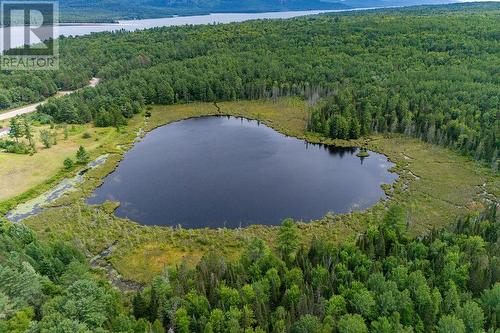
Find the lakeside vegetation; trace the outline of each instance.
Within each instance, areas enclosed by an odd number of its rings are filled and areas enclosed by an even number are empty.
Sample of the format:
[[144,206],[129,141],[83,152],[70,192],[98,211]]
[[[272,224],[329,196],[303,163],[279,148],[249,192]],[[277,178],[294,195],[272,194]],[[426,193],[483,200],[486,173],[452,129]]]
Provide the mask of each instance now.
[[309,245],[302,245],[300,232],[293,220],[285,220],[279,229],[274,250],[257,238],[253,239],[236,260],[226,261],[216,249],[205,254],[195,267],[183,264],[166,270],[142,291],[132,292],[130,303],[104,280],[102,270],[91,270],[82,253],[73,247],[61,242],[41,243],[32,231],[22,224],[0,223],[0,332],[148,332],[161,333],[173,328],[177,332],[300,332],[309,333],[332,332],[344,333],[385,332],[425,332],[454,333],[495,332],[498,326],[500,300],[499,243],[500,225],[495,206],[484,213],[460,219],[451,229],[435,231],[422,238],[415,239],[407,236],[405,212],[399,206],[391,206],[382,221],[373,225],[355,241],[336,246],[322,236],[315,237]]
[[[246,101],[218,103],[218,108],[209,103],[195,103],[172,106],[155,106],[150,110],[151,116],[144,125],[141,117],[133,117],[130,127],[123,128],[121,135],[96,152],[88,150],[94,158],[107,153],[111,154],[107,161],[100,167],[85,174],[85,182],[74,192],[49,205],[54,207],[24,221],[44,240],[57,240],[76,241],[92,257],[116,241],[113,252],[107,259],[126,280],[149,282],[155,274],[160,274],[166,266],[176,265],[185,260],[193,265],[197,263],[204,253],[216,246],[229,257],[237,256],[252,237],[261,238],[272,247],[276,238],[276,228],[258,225],[243,229],[205,229],[185,230],[181,228],[170,228],[142,226],[125,219],[118,218],[113,215],[114,203],[89,207],[82,202],[103,180],[106,175],[113,171],[121,159],[124,150],[116,149],[117,144],[124,149],[132,144],[140,124],[146,132],[164,124],[191,117],[226,114],[259,120],[282,133],[316,142],[349,146],[356,145],[386,154],[395,164],[400,177],[393,189],[386,189],[392,202],[398,202],[408,213],[408,224],[411,235],[423,235],[433,228],[449,225],[458,217],[470,211],[483,208],[488,200],[496,202],[500,191],[500,179],[492,172],[466,157],[460,156],[446,149],[401,136],[374,136],[355,141],[332,140],[306,131],[308,118],[307,103],[298,99],[281,99],[277,101]],[[298,224],[305,242],[309,242],[314,235],[321,234],[327,236],[332,242],[337,243],[350,239],[365,231],[368,224],[380,221],[385,213],[385,203],[383,202],[363,212],[341,215],[328,214],[318,222]],[[79,149],[74,143],[73,150]]]
[[[111,33],[62,40],[63,52],[71,60],[55,73],[0,73],[0,102],[17,103],[52,95],[43,85],[78,87],[93,76],[105,78],[102,85],[49,101],[22,122],[29,121],[30,135],[22,125],[12,139],[37,152],[33,156],[0,152],[0,212],[2,216],[22,202],[42,194],[66,177],[72,177],[89,161],[105,155],[103,163],[80,174],[83,181],[60,198],[47,204],[40,213],[15,224],[0,217],[0,332],[101,333],[231,332],[316,333],[496,333],[500,328],[500,178],[498,173],[499,117],[497,54],[500,5],[482,4],[326,16],[272,22],[262,21],[220,26],[161,29],[134,33]],[[257,120],[282,133],[316,143],[358,147],[383,153],[393,162],[400,179],[392,186],[383,187],[389,197],[363,212],[337,215],[330,213],[316,222],[284,220],[282,227],[256,225],[245,228],[191,229],[143,226],[112,214],[120,202],[89,206],[84,201],[116,167],[136,139],[155,128],[178,120],[209,115],[233,115]],[[6,82],[10,76],[42,85],[21,85],[20,81]]]
[[91,76],[101,77],[105,82],[95,89],[85,89],[78,93],[49,102],[40,107],[40,112],[51,116],[55,122],[80,123],[93,122],[99,126],[119,126],[149,103],[169,104],[196,101],[215,101],[268,98],[295,95],[314,103],[319,97],[330,97],[313,114],[310,129],[332,137],[350,138],[373,133],[403,133],[434,143],[454,148],[479,160],[484,160],[494,169],[498,169],[499,126],[498,75],[499,59],[498,52],[499,42],[495,33],[499,28],[500,9],[498,3],[485,4],[471,4],[327,15],[276,21],[257,21],[224,25],[159,28],[133,33],[104,33],[93,36],[61,39],[61,70],[54,73],[1,73],[0,107],[48,96],[55,88],[72,89],[83,86]]
[[[74,159],[76,152],[80,145],[92,152],[91,157],[96,158],[105,151],[116,150],[115,143],[131,133],[118,132],[115,128],[97,128],[90,125],[55,125],[52,129],[50,124],[43,125],[34,121],[32,126],[35,146],[37,152],[34,156],[20,154],[0,153],[0,202],[5,205],[5,200],[11,199],[28,191],[32,193],[24,199],[31,197],[36,193],[40,194],[65,176],[75,170],[61,170],[64,160],[69,157]],[[45,149],[39,134],[44,130],[56,134],[57,144]],[[129,128],[134,129],[141,121],[140,117],[130,121]],[[84,138],[84,133],[89,133],[92,138]],[[1,213],[6,213],[5,209],[0,208]],[[5,122],[4,126],[8,126],[9,122]],[[21,140],[27,144],[27,140]],[[41,187],[37,191],[36,187]],[[12,204],[7,206],[12,208]]]

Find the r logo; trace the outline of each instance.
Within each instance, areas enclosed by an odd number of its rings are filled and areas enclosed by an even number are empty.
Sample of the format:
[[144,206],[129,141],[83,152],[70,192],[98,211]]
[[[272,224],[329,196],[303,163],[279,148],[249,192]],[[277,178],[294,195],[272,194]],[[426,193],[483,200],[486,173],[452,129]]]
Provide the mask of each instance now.
[[58,61],[57,29],[58,19],[58,7],[56,2],[39,1],[2,1],[1,6],[1,21],[2,25],[1,42],[1,50],[5,53],[2,57],[1,67],[6,70],[25,69],[31,70],[48,69],[53,69],[57,67]]

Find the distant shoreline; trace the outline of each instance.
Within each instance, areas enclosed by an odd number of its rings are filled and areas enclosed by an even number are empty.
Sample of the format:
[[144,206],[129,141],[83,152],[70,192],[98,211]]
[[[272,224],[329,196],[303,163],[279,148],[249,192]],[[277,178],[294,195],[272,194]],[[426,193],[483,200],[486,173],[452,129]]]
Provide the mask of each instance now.
[[[412,4],[368,6],[357,7],[338,3],[330,3],[337,6],[332,6],[318,7],[299,9],[267,10],[242,10],[218,11],[209,12],[205,11],[176,14],[172,14],[145,16],[117,18],[102,19],[95,17],[88,20],[84,19],[80,21],[68,19],[68,13],[63,10],[60,11],[60,20],[58,26],[73,26],[77,25],[86,26],[101,26],[121,24],[131,21],[156,20],[163,19],[176,18],[195,17],[215,15],[246,14],[282,13],[291,12],[306,12],[311,11],[332,12],[344,12],[370,10],[401,8],[408,8],[422,6],[436,6],[454,4],[476,3],[476,1],[467,1],[447,2],[445,1],[441,3]],[[489,2],[498,2],[496,1],[486,1]],[[1,27],[9,27],[7,25]]]
[[[203,12],[205,11],[179,14],[139,17],[135,18],[104,19],[86,20],[78,21],[65,19],[64,9],[61,13],[61,19],[57,26],[61,27],[82,26],[109,26],[125,24],[128,22],[133,22],[149,20],[157,20],[177,18],[200,17],[215,15],[262,14],[301,12],[309,12],[318,11],[322,13],[336,13],[375,10],[411,8],[431,6],[456,5],[462,5],[482,3],[496,3],[500,2],[496,0],[488,0],[484,1],[460,1],[436,3],[410,4],[379,6],[356,7],[345,5],[340,6],[340,8],[319,8],[297,9],[273,10],[237,10],[225,11]],[[9,27],[8,25],[2,26],[0,24],[0,28]]]

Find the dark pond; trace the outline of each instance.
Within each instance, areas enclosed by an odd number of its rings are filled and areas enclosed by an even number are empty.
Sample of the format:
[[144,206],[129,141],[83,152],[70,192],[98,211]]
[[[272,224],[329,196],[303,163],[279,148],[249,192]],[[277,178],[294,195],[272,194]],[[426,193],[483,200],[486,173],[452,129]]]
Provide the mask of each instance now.
[[385,196],[380,185],[393,182],[398,176],[387,171],[392,165],[384,155],[370,152],[370,156],[363,159],[356,156],[358,148],[335,148],[330,146],[309,144],[301,140],[283,135],[255,121],[230,117],[202,117],[177,122],[159,128],[149,133],[128,152],[116,170],[106,178],[103,184],[87,202],[93,204],[111,200],[122,202],[115,214],[148,225],[181,225],[186,228],[209,227],[237,227],[252,224],[278,224],[286,217],[305,220],[317,219],[329,212],[339,213],[367,208]]

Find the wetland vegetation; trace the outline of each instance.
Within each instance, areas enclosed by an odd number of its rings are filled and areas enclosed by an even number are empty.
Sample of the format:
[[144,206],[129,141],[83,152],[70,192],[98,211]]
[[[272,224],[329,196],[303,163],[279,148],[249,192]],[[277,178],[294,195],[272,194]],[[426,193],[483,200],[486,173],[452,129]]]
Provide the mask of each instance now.
[[[64,39],[61,50],[68,60],[57,73],[0,73],[0,102],[17,104],[51,95],[52,87],[83,85],[91,76],[103,77],[103,84],[46,102],[31,119],[36,155],[0,153],[0,213],[6,214],[30,199],[43,201],[62,180],[82,174],[74,190],[46,203],[42,211],[15,224],[0,218],[0,332],[174,332],[332,332],[336,333],[393,332],[496,332],[500,322],[499,178],[497,151],[499,145],[497,51],[498,3],[384,11],[203,27],[187,27]],[[161,126],[192,117],[229,116],[253,119],[278,132],[310,143],[362,148],[371,158],[383,153],[394,165],[399,179],[383,188],[387,198],[362,212],[328,214],[308,223],[286,219],[281,226],[252,225],[244,228],[197,228],[146,226],[115,215],[116,201],[89,206],[86,201],[118,166],[137,140]],[[58,144],[46,146],[40,135],[55,132]],[[87,169],[82,162],[106,156],[98,167]]]
[[107,200],[120,202],[115,214],[146,225],[180,225],[185,228],[212,227],[243,227],[253,224],[280,224],[285,217],[306,221],[318,219],[330,212],[343,213],[353,210],[363,210],[385,197],[381,184],[391,185],[397,176],[388,171],[392,165],[384,155],[373,153],[370,159],[356,157],[358,148],[311,144],[291,137],[287,137],[258,122],[242,118],[224,117],[203,117],[182,121],[155,129],[128,151],[116,169],[92,195],[87,202],[91,204],[102,203]]
[[[36,275],[29,280],[17,278],[26,268],[3,265],[6,291],[27,287],[20,281],[31,281],[29,292],[42,292],[48,303],[43,305],[44,312],[36,314],[41,305],[33,302],[26,294],[4,293],[3,303],[9,306],[2,328],[8,332],[35,324],[37,328],[59,329],[65,325],[93,330],[97,327],[108,331],[161,332],[170,327],[198,331],[201,327],[222,332],[229,327],[258,331],[271,331],[276,327],[294,331],[305,325],[304,332],[319,332],[323,329],[344,332],[353,324],[364,333],[367,327],[416,327],[420,331],[435,327],[454,325],[447,332],[460,332],[465,323],[475,320],[476,327],[495,327],[494,307],[498,289],[495,285],[496,247],[489,244],[479,247],[481,264],[473,264],[484,273],[470,270],[467,257],[450,252],[449,258],[463,258],[461,285],[457,290],[437,286],[434,281],[445,269],[420,267],[429,260],[420,256],[421,264],[414,262],[414,256],[404,259],[413,278],[419,277],[418,293],[430,291],[419,301],[411,291],[418,286],[398,285],[396,298],[404,296],[407,303],[392,308],[391,316],[385,316],[378,290],[357,272],[360,262],[339,263],[331,266],[312,260],[314,270],[303,266],[306,253],[308,258],[317,251],[339,251],[339,258],[357,257],[347,244],[355,244],[362,233],[379,243],[381,233],[391,235],[392,229],[379,226],[392,218],[386,217],[385,204],[380,203],[365,212],[342,215],[329,215],[316,222],[293,224],[290,232],[275,227],[253,226],[243,229],[187,229],[142,226],[113,216],[115,206],[106,204],[91,208],[82,202],[119,163],[123,152],[114,145],[131,145],[140,126],[148,131],[163,124],[191,117],[224,113],[258,119],[277,130],[315,142],[333,143],[328,139],[307,132],[307,104],[297,99],[284,99],[276,102],[268,101],[219,103],[219,109],[210,104],[193,104],[151,108],[147,122],[133,120],[110,144],[90,151],[91,156],[102,153],[106,146],[111,155],[101,167],[87,172],[79,191],[70,193],[49,205],[53,206],[17,225],[4,224],[2,237],[15,237],[5,244],[11,256],[14,242],[20,255],[33,265]],[[498,178],[487,168],[445,149],[400,136],[372,136],[354,143],[385,154],[396,163],[400,178],[393,189],[388,189],[392,202],[399,205],[395,219],[404,231],[401,242],[411,242],[414,235],[426,234],[432,229],[450,225],[459,216],[481,207],[488,196],[498,197]],[[265,274],[234,281],[233,264],[248,262],[249,253],[256,265],[277,265]],[[340,271],[346,264],[349,289],[334,289],[325,284],[318,295],[317,279],[304,273],[313,271],[322,274],[324,283],[332,283],[328,275],[340,278]],[[470,273],[491,277],[483,284],[492,286],[472,298],[464,298],[476,277]],[[486,217],[471,216],[469,224],[498,227],[498,219],[491,210]],[[70,313],[63,304],[77,301],[93,310],[86,314]],[[265,292],[271,280],[280,283],[273,300],[250,295]],[[373,274],[378,271],[391,285],[393,272],[376,265],[363,268]],[[219,276],[208,294],[207,287],[196,287],[207,273]],[[37,290],[38,280],[54,282],[59,291]],[[29,231],[25,243],[19,243],[22,233],[17,229],[24,224],[36,232],[41,241]],[[92,262],[93,268],[78,254],[81,249],[90,258],[104,251],[105,256]],[[80,250],[71,255],[57,248],[58,244],[72,244]],[[42,245],[45,258],[43,269],[36,265],[42,258],[33,249]],[[453,310],[435,310],[430,317],[422,318],[423,311],[450,306]],[[204,307],[196,311],[189,306],[196,296]],[[466,317],[462,307],[473,309],[475,319]],[[107,284],[106,280],[126,292],[123,297]],[[232,298],[231,305],[220,304],[228,291]],[[127,281],[139,281],[148,287],[137,293],[137,284]],[[488,229],[481,232],[485,235],[498,235],[498,231]],[[131,297],[132,305],[123,309],[120,305]],[[60,273],[47,273],[56,262]],[[339,313],[328,305],[339,301]],[[389,242],[386,250],[402,247]],[[420,248],[420,240],[406,246]],[[296,257],[282,257],[282,253],[296,253]],[[446,270],[457,265],[457,261],[446,264]],[[348,302],[358,291],[360,299]],[[285,282],[296,275],[300,278],[295,282]],[[400,310],[410,310],[402,320]],[[364,259],[368,246],[358,254]],[[322,258],[329,258],[334,252],[328,252]],[[318,245],[322,241],[335,247]],[[470,240],[483,239],[474,234]],[[337,144],[355,144],[336,140]],[[176,309],[160,313],[158,309]],[[368,308],[360,310],[366,300]],[[340,243],[347,248],[336,248]]]

